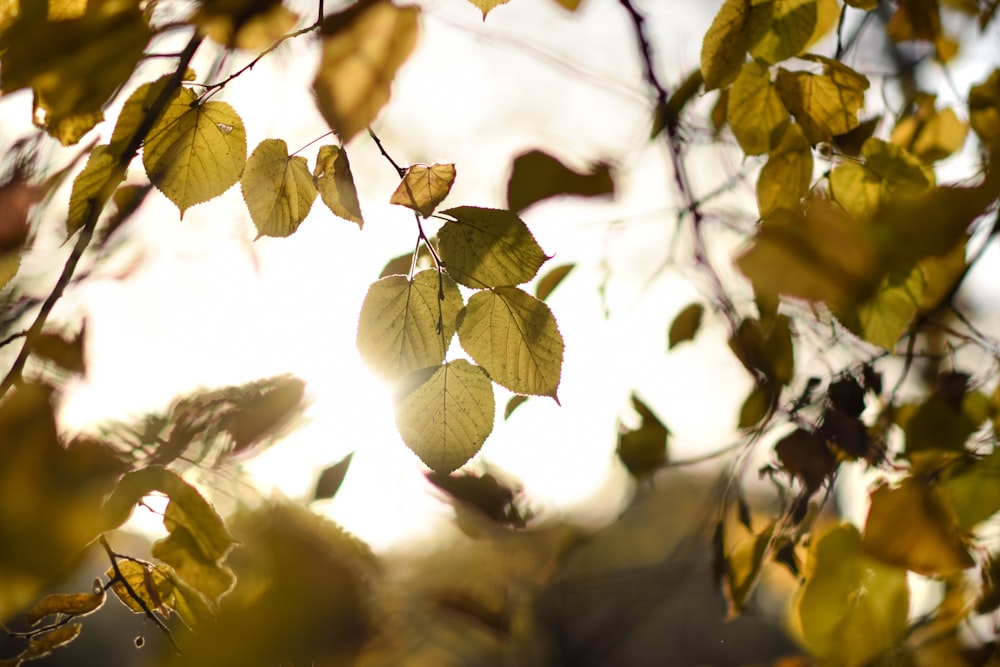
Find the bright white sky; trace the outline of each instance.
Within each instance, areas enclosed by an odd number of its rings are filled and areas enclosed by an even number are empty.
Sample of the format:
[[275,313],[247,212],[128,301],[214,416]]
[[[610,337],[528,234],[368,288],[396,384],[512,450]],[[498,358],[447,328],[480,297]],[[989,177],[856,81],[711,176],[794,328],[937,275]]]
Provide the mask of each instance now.
[[[501,415],[508,396],[498,393],[497,425],[473,468],[487,461],[522,481],[531,506],[544,515],[564,511],[578,518],[609,519],[618,513],[626,476],[614,456],[618,416],[629,420],[628,394],[637,389],[674,432],[670,453],[680,459],[731,443],[739,408],[751,380],[726,350],[724,323],[708,317],[698,340],[666,356],[666,331],[676,311],[698,297],[697,280],[669,269],[651,281],[666,260],[674,227],[666,156],[660,145],[648,146],[649,102],[626,13],[612,0],[585,0],[574,16],[546,0],[512,0],[483,19],[465,0],[426,2],[420,44],[396,81],[392,98],[374,128],[399,162],[455,162],[459,177],[446,205],[502,206],[510,160],[524,149],[540,147],[581,168],[589,161],[612,160],[618,167],[616,202],[552,201],[523,215],[544,249],[556,257],[542,269],[573,261],[579,266],[549,300],[567,344],[559,406],[549,399],[530,399],[505,423]],[[69,426],[163,408],[176,394],[290,372],[307,380],[313,401],[305,426],[246,466],[259,485],[293,498],[308,498],[320,468],[356,451],[346,481],[335,499],[317,506],[378,550],[426,536],[451,514],[422,476],[423,467],[396,434],[388,390],[364,369],[353,344],[363,295],[388,259],[412,249],[416,235],[410,211],[386,203],[396,184],[395,174],[364,135],[348,146],[366,223],[363,231],[333,216],[319,203],[292,238],[252,240],[255,234],[236,187],[221,199],[191,208],[182,221],[164,197],[154,193],[131,222],[119,266],[136,266],[127,280],[92,278],[60,307],[64,316],[88,315],[89,376],[71,395],[62,415]],[[281,48],[227,88],[222,96],[244,117],[250,150],[265,137],[283,138],[293,151],[327,131],[309,97],[317,50],[303,38]],[[698,3],[645,3],[662,78],[671,86],[698,64],[701,37],[715,9]],[[714,159],[693,161],[697,192],[710,191],[740,165]],[[25,258],[27,272],[50,271],[51,254]],[[727,205],[752,208],[752,190],[744,186]],[[20,118],[27,120],[31,102],[21,99]],[[319,143],[302,152],[313,163]],[[207,72],[211,61],[201,61],[195,71]],[[606,281],[606,301],[602,303],[598,288]]]

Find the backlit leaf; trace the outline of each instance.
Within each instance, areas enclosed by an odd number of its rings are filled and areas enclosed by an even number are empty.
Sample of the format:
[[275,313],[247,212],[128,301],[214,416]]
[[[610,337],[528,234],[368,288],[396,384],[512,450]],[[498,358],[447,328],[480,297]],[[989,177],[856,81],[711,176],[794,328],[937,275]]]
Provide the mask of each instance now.
[[731,618],[741,613],[749,596],[753,591],[759,578],[762,567],[770,551],[775,525],[772,521],[762,532],[739,542],[729,553],[726,559],[727,567],[727,585],[725,589],[729,610],[729,617]]
[[570,272],[575,268],[575,264],[563,264],[555,267],[548,271],[539,281],[536,287],[536,297],[544,301],[561,283]]
[[459,283],[474,288],[484,288],[517,285],[531,280],[544,262],[548,259],[522,220],[512,211],[464,206],[442,211],[455,220],[444,223],[438,234],[440,255],[449,274]]
[[253,50],[263,50],[293,29],[298,21],[298,16],[276,0],[251,0],[233,8],[232,3],[221,3],[235,10],[230,12],[212,12],[209,5],[202,6],[192,17],[204,34],[217,43],[226,47]]
[[905,437],[905,453],[910,457],[921,452],[929,450],[939,450],[964,453],[967,440],[987,418],[976,405],[981,400],[976,396],[983,396],[977,392],[964,393],[964,388],[957,398],[945,396],[938,390],[930,394],[912,413],[902,412],[897,418],[897,423],[903,430]]
[[47,616],[56,614],[71,616],[85,616],[100,608],[104,604],[106,597],[105,590],[98,585],[98,592],[67,594],[54,594],[48,595],[39,600],[34,606],[25,613],[25,621],[30,626],[34,625]]
[[67,644],[74,640],[80,633],[83,625],[77,624],[68,624],[56,628],[52,630],[32,637],[29,641],[29,647],[26,652],[18,657],[24,660],[32,660],[47,656],[54,649]]
[[198,539],[192,531],[180,526],[170,529],[169,535],[153,544],[151,553],[154,557],[171,566],[180,579],[204,596],[214,604],[235,585],[235,576],[230,568],[220,563],[222,556],[214,557],[212,553],[219,553],[205,547],[205,539]]
[[405,206],[417,212],[425,218],[430,216],[436,208],[447,196],[450,191],[456,176],[455,164],[442,164],[436,163],[432,165],[416,164],[408,167],[400,183],[390,198],[390,203]]
[[341,146],[322,146],[319,150],[313,175],[315,185],[324,203],[337,216],[355,223],[362,229],[364,223],[347,153]]
[[920,266],[915,266],[910,272],[900,275],[888,275],[872,296],[849,311],[840,311],[836,313],[842,323],[866,341],[887,349],[892,350],[900,338],[908,329],[918,312],[923,295],[926,282],[924,273]]
[[983,144],[990,146],[1000,138],[1000,69],[995,69],[985,81],[970,88],[968,101],[970,126],[979,137]]
[[822,75],[805,72],[790,72],[780,67],[774,85],[784,105],[801,126],[812,145],[829,140],[834,136],[846,133],[859,124],[858,111],[864,106],[864,92],[870,86],[867,78],[839,62],[816,56],[812,58],[822,63],[825,71]]
[[752,2],[748,21],[749,37],[749,52],[755,58],[769,64],[773,64],[797,55],[807,46],[816,30],[819,16],[818,0],[774,0],[767,2]]
[[100,111],[66,116],[59,116],[47,112],[36,98],[33,117],[45,116],[44,123],[46,132],[51,136],[59,140],[62,145],[67,146],[76,144],[94,127],[105,120],[104,114]]
[[[469,0],[470,3],[482,11],[484,21],[485,21],[487,14],[493,9],[501,5],[505,4],[510,0]],[[568,0],[556,0],[561,3]]]
[[990,518],[1000,510],[1000,450],[996,450],[984,458],[973,459],[954,466],[947,476],[934,489],[935,496],[947,507],[954,518],[958,529],[963,534],[969,534],[981,523]]
[[947,108],[940,111],[933,109],[933,99],[928,112],[908,116],[900,120],[894,128],[891,136],[892,142],[903,147],[926,163],[931,163],[947,157],[960,150],[964,144],[968,133],[969,126],[958,118],[953,109]]
[[865,163],[844,162],[832,170],[829,177],[832,194],[838,203],[853,217],[859,220],[869,220],[874,217],[883,203],[898,194],[913,194],[925,191],[934,185],[934,173],[917,158],[899,146],[872,137],[864,143],[860,154]]
[[517,408],[528,400],[528,396],[516,395],[510,398],[504,410],[504,419],[507,420]]
[[882,562],[866,554],[858,530],[851,524],[841,524],[814,540],[805,574],[805,581],[794,603],[794,613],[801,632],[801,638],[809,652],[823,664],[850,665],[863,665],[899,642],[907,629],[909,592],[905,570]]
[[117,158],[106,144],[94,147],[91,152],[83,169],[74,179],[71,193],[66,226],[67,234],[71,235],[80,229],[86,221],[93,214],[91,210],[95,203],[99,206],[104,203],[98,200],[98,196],[104,186],[111,177],[117,164]]
[[546,304],[515,287],[500,287],[478,292],[471,297],[458,327],[459,340],[466,351],[489,375],[492,380],[518,394],[556,396],[560,380],[564,344],[554,317]]
[[757,183],[757,197],[760,216],[765,217],[779,208],[796,209],[809,190],[812,181],[813,161],[811,147],[802,130],[801,126],[796,123],[789,123],[777,145],[769,154],[767,162],[760,172]]
[[242,120],[228,103],[216,101],[196,104],[197,94],[184,87],[170,103],[147,137],[143,150],[143,163],[150,181],[180,209],[181,215],[191,206],[211,199],[223,193],[240,179],[246,160],[246,136]]
[[701,50],[701,69],[704,79],[706,91],[725,87],[735,79],[744,63],[749,45],[749,32],[747,28],[747,17],[750,3],[745,0],[726,0],[723,4],[704,37]]
[[608,195],[613,197],[615,190],[614,182],[608,163],[599,163],[591,166],[587,172],[581,173],[571,169],[556,158],[542,151],[534,150],[520,155],[514,160],[511,173],[507,186],[507,202],[511,211],[518,213],[535,203],[548,198],[564,195],[591,197]]
[[448,473],[462,465],[476,454],[492,430],[495,406],[491,381],[481,369],[461,359],[442,365],[423,383],[397,402],[396,424],[404,443],[431,469],[439,473]]
[[285,140],[275,139],[264,139],[253,151],[246,163],[241,182],[243,196],[259,236],[287,237],[293,233],[308,214],[316,197],[317,192],[305,158],[300,156],[289,157]]
[[0,253],[0,288],[6,286],[14,277],[17,273],[20,266],[20,253],[16,252]]
[[673,349],[676,345],[693,339],[696,335],[701,325],[702,319],[704,312],[704,306],[699,303],[692,303],[687,306],[676,315],[670,327],[668,337],[668,350]]
[[56,365],[60,368],[71,373],[84,374],[86,370],[84,351],[84,325],[74,338],[68,339],[56,333],[41,333],[32,339],[32,353]]
[[345,143],[370,124],[389,100],[391,83],[397,71],[413,50],[417,39],[419,9],[414,6],[398,7],[388,0],[362,0],[342,12],[328,16],[322,26],[322,57],[314,83],[317,107],[329,125]]
[[789,121],[789,113],[771,82],[770,75],[765,65],[754,61],[744,64],[739,74],[730,88],[727,106],[727,120],[740,146],[747,155],[757,155],[769,152],[781,139],[784,128]]
[[[120,580],[113,582],[111,589],[124,604],[133,612],[139,614],[146,613],[141,604],[145,604],[148,610],[155,611],[168,606],[173,594],[174,587],[162,566],[153,566],[152,564],[129,559],[119,559],[117,565],[122,577],[134,593],[135,598]],[[111,567],[104,573],[110,580],[116,577],[115,568]]]
[[640,479],[647,477],[660,468],[668,460],[668,440],[670,432],[646,404],[633,393],[631,398],[633,407],[639,415],[641,420],[638,428],[631,430],[620,430],[617,449],[617,454],[622,463],[633,477]]
[[338,462],[324,469],[321,473],[316,485],[313,495],[313,500],[319,500],[333,498],[341,486],[348,471],[354,452],[351,452]]
[[397,380],[418,369],[438,365],[443,361],[456,327],[456,321],[463,304],[461,295],[455,283],[446,275],[440,275],[432,268],[416,274],[412,280],[402,275],[388,276],[372,284],[364,300],[359,318],[357,342],[359,353],[368,366],[385,378]]
[[518,494],[517,489],[497,479],[494,475],[487,473],[480,476],[472,473],[459,472],[448,475],[432,472],[424,474],[428,481],[451,496],[458,510],[459,504],[474,509],[496,523],[516,528],[524,528],[526,519],[521,510],[515,503],[515,498]]

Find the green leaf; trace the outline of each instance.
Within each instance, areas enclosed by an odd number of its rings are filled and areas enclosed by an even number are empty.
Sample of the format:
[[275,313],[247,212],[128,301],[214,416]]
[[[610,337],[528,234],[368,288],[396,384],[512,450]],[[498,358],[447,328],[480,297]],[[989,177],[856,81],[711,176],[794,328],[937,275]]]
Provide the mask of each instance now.
[[786,127],[777,145],[769,154],[767,162],[760,172],[756,187],[758,206],[761,218],[766,217],[779,208],[794,210],[798,208],[801,201],[808,193],[812,182],[813,160],[811,148],[800,126],[796,123],[789,123]]
[[341,486],[346,475],[351,462],[353,458],[354,452],[351,452],[338,462],[324,469],[321,473],[317,482],[313,495],[313,500],[319,500],[333,498]]
[[319,149],[313,176],[315,185],[324,203],[335,215],[349,221],[354,222],[361,228],[364,224],[357,193],[346,150],[339,146],[326,145]]
[[457,318],[462,306],[462,298],[457,286],[449,277],[431,268],[416,274],[412,280],[402,275],[388,276],[372,284],[364,300],[359,318],[357,345],[362,359],[378,374],[388,379],[401,379],[409,373],[419,369],[440,364],[444,359],[451,339],[455,331]]
[[118,159],[108,145],[100,145],[93,148],[82,171],[78,174],[74,180],[71,193],[66,225],[67,235],[72,235],[81,228],[91,214],[91,207],[96,204],[100,205],[99,195],[114,172]]
[[895,488],[883,485],[871,493],[871,503],[865,527],[864,546],[867,552],[885,562],[928,576],[955,574],[975,565],[966,546],[952,525],[946,510],[932,494],[929,486],[922,480],[908,476]]
[[396,424],[403,441],[428,467],[439,473],[449,473],[464,464],[478,452],[493,428],[495,406],[492,385],[486,374],[478,367],[460,359],[439,367],[428,379],[397,402]]
[[900,641],[906,632],[909,606],[909,592],[905,570],[882,562],[866,554],[857,528],[849,524],[841,524],[814,541],[805,575],[806,580],[793,606],[805,647],[823,664],[838,665],[864,665]]
[[380,110],[389,100],[391,83],[397,71],[409,56],[416,44],[420,9],[414,6],[398,7],[388,0],[361,0],[340,13],[327,16],[322,25],[322,52],[320,66],[313,84],[318,108],[326,121],[345,144],[374,121]]
[[415,211],[425,218],[429,217],[440,203],[447,197],[455,180],[456,174],[455,164],[446,164],[436,163],[432,165],[416,164],[407,168],[399,184],[389,200],[391,204],[401,205]]
[[560,379],[564,344],[554,317],[546,304],[515,287],[500,287],[478,292],[471,297],[458,326],[460,344],[472,358],[486,370],[492,380],[518,394],[550,396],[556,398]]
[[784,105],[801,126],[812,145],[829,140],[834,136],[844,134],[859,125],[858,112],[864,105],[864,92],[869,86],[868,79],[840,62],[818,56],[809,57],[824,64],[825,74],[814,74],[806,72],[790,72],[780,67],[774,86]]
[[561,283],[570,272],[575,268],[575,264],[565,264],[553,268],[546,273],[539,281],[536,287],[536,297],[544,301]]
[[572,170],[555,157],[536,149],[517,156],[514,160],[511,173],[507,186],[507,202],[511,211],[519,213],[535,203],[545,199],[562,195],[593,197],[606,195],[613,196],[615,191],[614,181],[608,163],[596,163],[585,174]]
[[955,520],[957,528],[962,534],[969,534],[981,523],[1000,511],[1000,484],[997,483],[1000,478],[1000,450],[995,449],[990,455],[954,466],[945,479],[934,488],[935,497],[946,506]]
[[775,89],[771,84],[770,75],[765,65],[752,60],[744,65],[729,91],[727,107],[727,120],[739,144],[747,155],[760,155],[768,152],[780,142],[785,126],[789,121],[789,113]]
[[308,214],[317,195],[316,189],[305,158],[300,156],[289,157],[286,142],[278,139],[264,139],[254,150],[247,161],[241,180],[242,193],[259,236],[287,237],[295,231]]
[[531,280],[544,262],[548,259],[522,220],[512,211],[463,206],[442,211],[455,220],[444,223],[438,234],[440,255],[449,274],[459,283],[474,288],[484,288],[517,285]]
[[766,2],[753,2],[748,20],[749,44],[749,51],[752,56],[768,64],[773,64],[797,55],[809,44],[816,30],[819,19],[819,9],[817,0],[773,0]]
[[243,122],[230,105],[215,100],[198,105],[196,93],[188,89],[181,89],[149,133],[143,148],[143,163],[150,181],[180,209],[181,215],[191,206],[211,199],[223,193],[240,179],[246,160],[246,137]]
[[25,622],[30,626],[36,625],[40,621],[47,616],[56,614],[71,616],[85,616],[99,609],[104,603],[106,599],[105,589],[98,585],[95,592],[68,594],[54,594],[48,595],[39,600],[32,608],[25,613]]
[[515,395],[508,401],[504,411],[504,419],[507,420],[517,408],[528,400],[528,396],[519,395]]
[[647,477],[655,472],[668,460],[668,439],[671,432],[657,417],[648,406],[633,393],[631,398],[633,406],[641,420],[638,429],[620,431],[617,449],[617,454],[622,463],[633,477],[640,479]]
[[701,69],[704,79],[706,92],[719,88],[723,88],[734,81],[745,61],[749,42],[749,34],[747,27],[749,4],[746,0],[726,0],[723,4],[704,37],[701,50]]
[[671,350],[679,344],[688,341],[693,340],[700,328],[704,312],[704,306],[699,303],[691,303],[679,312],[675,317],[670,327],[668,337],[668,350]]
[[[168,607],[174,591],[174,587],[164,567],[132,559],[120,559],[117,564],[123,579],[137,596],[132,595],[121,580],[114,581],[111,589],[123,603],[133,612],[139,614],[145,613],[142,603],[151,611],[161,610]],[[113,581],[116,577],[115,569],[111,567],[104,574]]]

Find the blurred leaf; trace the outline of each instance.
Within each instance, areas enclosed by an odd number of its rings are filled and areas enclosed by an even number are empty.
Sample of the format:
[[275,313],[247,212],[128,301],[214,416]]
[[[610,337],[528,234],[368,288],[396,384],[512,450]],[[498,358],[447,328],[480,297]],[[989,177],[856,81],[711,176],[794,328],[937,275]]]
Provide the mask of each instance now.
[[528,400],[528,396],[514,395],[508,402],[505,408],[504,415],[505,420],[509,419],[512,414],[517,408]]
[[808,192],[812,181],[813,161],[811,148],[798,123],[788,123],[776,147],[769,153],[768,160],[759,174],[756,189],[759,212],[762,218],[780,208],[795,210]]
[[740,146],[747,155],[758,155],[767,153],[779,143],[789,119],[789,113],[771,82],[770,75],[766,67],[757,61],[752,61],[744,64],[730,89],[727,104],[727,120]]
[[379,278],[383,278],[393,275],[409,275],[411,267],[415,265],[415,272],[431,267],[433,264],[433,259],[425,243],[421,243],[418,248],[416,261],[414,263],[413,252],[408,252],[398,256],[387,262],[380,273]]
[[543,276],[539,281],[536,287],[536,297],[540,300],[545,300],[561,283],[570,272],[575,268],[576,264],[565,264],[554,267]]
[[495,523],[515,528],[525,528],[526,519],[515,503],[516,492],[489,473],[479,476],[472,473],[459,472],[448,475],[435,472],[429,472],[424,475],[433,484],[450,495],[457,501],[473,507]]
[[93,148],[82,171],[79,172],[73,182],[66,224],[67,235],[71,235],[80,229],[91,214],[91,206],[104,204],[97,199],[102,188],[111,177],[117,164],[117,158],[111,151],[110,147],[106,145],[101,145]]
[[794,605],[794,613],[801,629],[802,640],[812,655],[824,664],[863,665],[896,644],[905,634],[908,620],[909,592],[905,570],[881,562],[867,555],[863,547],[861,536],[853,525],[841,524],[814,540],[805,574],[806,582],[800,590]]
[[425,218],[429,217],[440,203],[446,198],[451,189],[456,177],[455,165],[436,163],[432,165],[416,164],[408,167],[400,183],[390,198],[390,204],[402,205],[415,211]]
[[1000,69],[995,69],[986,80],[970,88],[968,102],[970,126],[984,145],[989,146],[995,143],[1000,137]]
[[858,112],[864,105],[864,92],[869,86],[868,79],[840,62],[818,56],[808,57],[823,64],[825,72],[821,75],[798,71],[793,73],[779,67],[774,86],[784,105],[800,124],[811,145],[830,140],[834,136],[843,134],[858,126]]
[[582,0],[553,0],[557,4],[567,10],[571,12],[575,11],[579,6]]
[[82,629],[82,625],[74,623],[58,627],[30,638],[28,648],[15,659],[17,665],[22,661],[36,660],[48,656],[53,649],[63,646],[76,639]]
[[641,418],[638,429],[620,431],[618,440],[617,455],[631,475],[638,479],[642,479],[656,472],[668,459],[668,441],[670,430],[661,422],[647,405],[633,393],[631,398],[633,406]]
[[25,614],[25,621],[30,626],[35,625],[44,618],[50,615],[85,616],[99,609],[104,603],[106,599],[106,594],[103,588],[98,585],[97,592],[66,594],[52,594],[44,597],[34,604]]
[[227,190],[239,180],[246,162],[246,135],[242,120],[229,104],[215,100],[197,105],[197,93],[183,87],[170,103],[147,137],[143,149],[143,162],[148,176],[155,186],[180,209],[181,215],[191,206],[214,198]]
[[336,495],[344,480],[355,452],[351,452],[338,462],[325,468],[321,473],[317,482],[313,495],[313,500],[320,500],[332,498]]
[[773,408],[777,397],[771,384],[766,383],[755,385],[741,406],[737,427],[742,430],[754,427],[767,417]]
[[741,613],[758,580],[762,567],[770,552],[776,523],[771,522],[763,531],[739,542],[730,552],[726,560],[727,566],[727,584],[724,588],[727,601],[729,618],[733,618]]
[[716,101],[711,110],[710,118],[713,130],[713,137],[717,138],[727,122],[728,112],[728,107],[729,89],[725,88],[720,91]]
[[[208,37],[219,44],[231,48],[254,50],[264,50],[284,35],[294,29],[299,17],[281,4],[280,0],[248,0],[239,8],[233,2],[203,4],[195,14],[193,19]],[[225,12],[212,12],[213,5],[230,5]]]
[[507,186],[507,200],[510,210],[515,213],[519,213],[535,203],[553,197],[564,195],[591,197],[608,195],[613,196],[615,192],[614,182],[608,163],[598,163],[591,166],[588,172],[582,173],[572,170],[555,157],[538,150],[533,150],[515,157]]
[[324,203],[337,216],[355,223],[362,229],[364,223],[357,193],[346,150],[341,147],[329,145],[322,146],[319,150],[313,175],[315,185]]
[[301,415],[306,406],[305,382],[299,378],[287,374],[254,383],[247,384],[232,392],[230,414],[226,415],[225,426],[233,441],[232,454],[237,455],[245,452],[266,439],[275,437],[297,417]]
[[121,580],[114,581],[116,577],[115,569],[111,566],[104,575],[113,581],[111,589],[123,603],[133,612],[139,614],[146,613],[141,604],[145,604],[149,611],[161,610],[169,606],[173,596],[174,588],[165,567],[130,559],[121,559],[116,563],[123,579],[135,594],[135,598]]
[[838,319],[849,329],[868,342],[892,351],[900,338],[908,331],[918,312],[924,293],[926,281],[924,273],[920,266],[916,266],[907,274],[888,274],[871,297],[850,310],[836,312]]
[[770,65],[797,55],[808,45],[816,31],[819,18],[819,8],[817,0],[775,0],[771,2],[762,2],[751,5],[748,23],[750,55]]
[[498,287],[491,290],[478,291],[470,298],[458,327],[459,340],[463,348],[489,375],[492,380],[518,394],[551,396],[557,400],[557,392],[560,381],[564,344],[555,319],[547,305],[516,287]]
[[169,535],[153,544],[151,553],[154,557],[171,566],[181,580],[214,604],[233,587],[235,580],[232,570],[227,566],[220,563],[221,557],[215,557],[205,551],[204,539],[198,539],[188,528],[177,526],[170,530]]
[[316,197],[317,192],[305,158],[300,156],[289,157],[285,141],[278,139],[264,139],[253,151],[246,163],[241,180],[242,193],[251,217],[260,236],[286,237],[294,233],[309,212]]
[[780,440],[775,446],[775,453],[781,463],[783,469],[793,476],[799,477],[805,488],[811,493],[818,489],[833,473],[837,467],[836,457],[824,441],[811,431],[799,428]]
[[654,112],[654,120],[649,139],[654,139],[666,129],[671,136],[676,133],[684,110],[697,96],[702,89],[704,82],[704,78],[700,69],[695,69],[675,88],[665,103],[658,102]]
[[986,415],[974,409],[978,392],[967,394],[961,393],[956,406],[939,393],[935,392],[928,396],[924,402],[910,412],[901,414],[897,420],[905,435],[905,452],[907,456],[928,450],[943,450],[962,452],[968,439],[986,419]]
[[894,489],[884,485],[871,492],[871,504],[865,526],[864,547],[866,551],[881,560],[927,576],[955,574],[974,565],[966,546],[951,525],[946,509],[930,494],[930,487],[917,478],[907,477]]
[[704,78],[706,92],[725,87],[735,80],[746,59],[746,53],[749,46],[749,33],[747,29],[747,22],[749,6],[745,0],[726,0],[715,17],[709,29],[704,36],[701,51],[701,68]]
[[548,259],[522,220],[512,211],[463,206],[442,211],[455,220],[444,223],[438,233],[440,254],[449,274],[459,283],[475,289],[517,285],[531,280],[544,262]]
[[837,166],[830,174],[830,184],[834,198],[852,216],[860,220],[872,220],[883,204],[899,194],[916,194],[926,191],[934,186],[935,179],[933,171],[904,149],[875,138],[865,141],[860,152],[865,164],[845,162]]
[[412,52],[417,40],[419,8],[412,6],[398,7],[388,0],[361,0],[343,11],[326,17],[322,27],[322,55],[319,69],[313,84],[318,108],[329,125],[345,144],[374,121],[380,110],[389,101],[391,84],[396,72]]
[[950,469],[947,476],[934,488],[935,497],[948,508],[956,523],[958,530],[963,534],[969,534],[980,524],[990,518],[1000,510],[1000,484],[996,483],[1000,475],[1000,450],[995,450],[986,457],[968,460]]
[[925,97],[926,103],[918,108],[916,112],[899,120],[891,133],[892,142],[903,147],[926,163],[931,163],[949,156],[961,149],[968,134],[969,126],[958,118],[953,109],[947,108],[939,111],[934,108],[934,95]]
[[433,269],[428,269],[415,275],[412,280],[400,275],[383,278],[372,284],[363,302],[359,318],[357,344],[360,355],[367,365],[380,375],[388,379],[400,379],[412,371],[439,364],[443,361],[456,327],[456,321],[463,304],[461,295],[453,280]]
[[126,222],[132,217],[145,200],[152,187],[151,183],[143,185],[124,185],[116,189],[112,197],[115,207],[115,211],[100,230],[97,241],[98,247],[104,247],[122,226]]
[[668,350],[671,350],[679,344],[688,341],[693,340],[700,328],[704,311],[704,306],[699,303],[691,303],[679,312],[675,317],[670,327],[668,337]]
[[[485,21],[486,17],[491,10],[501,5],[505,4],[510,0],[468,0],[471,4],[481,10],[483,14],[483,20]],[[555,0],[559,3],[565,2],[568,0]]]
[[492,430],[495,408],[492,384],[483,370],[461,359],[440,366],[430,377],[411,392],[397,401],[396,424],[404,443],[433,471],[446,474],[461,466],[476,454]]
[[845,133],[832,137],[834,147],[843,155],[855,157],[860,155],[863,144],[874,135],[882,119],[881,115],[862,121],[854,128]]
[[28,180],[29,174],[15,167],[14,173],[0,183],[0,254],[19,252],[28,238],[30,229],[29,219],[32,209],[44,196],[46,187],[33,184]]
[[866,408],[865,395],[865,390],[854,377],[846,375],[831,383],[828,389],[828,397],[832,405],[840,411],[852,417],[860,417]]
[[51,333],[43,333],[33,338],[31,347],[32,353],[55,364],[61,368],[71,373],[84,374],[86,370],[84,352],[84,340],[86,324],[84,324],[79,333],[70,341],[57,334]]
[[845,0],[845,3],[850,6],[865,11],[869,11],[874,10],[877,6],[879,0]]
[[729,347],[737,358],[751,374],[759,375],[784,387],[794,378],[794,353],[789,318],[784,315],[770,317],[768,322],[749,318],[744,319],[729,341]]

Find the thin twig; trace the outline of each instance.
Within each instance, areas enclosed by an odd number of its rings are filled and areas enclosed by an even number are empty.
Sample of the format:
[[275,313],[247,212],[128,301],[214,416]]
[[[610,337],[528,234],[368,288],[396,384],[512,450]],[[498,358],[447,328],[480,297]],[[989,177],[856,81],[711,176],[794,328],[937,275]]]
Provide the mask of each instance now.
[[11,334],[2,340],[0,340],[0,347],[6,346],[10,343],[19,338],[26,337],[28,333],[27,329],[22,331]]
[[399,165],[389,154],[384,147],[379,137],[374,132],[370,126],[366,129],[381,153],[393,167],[400,178],[402,178],[405,174],[406,170]]

